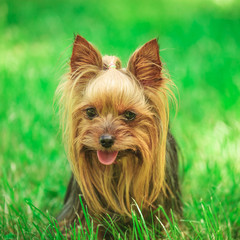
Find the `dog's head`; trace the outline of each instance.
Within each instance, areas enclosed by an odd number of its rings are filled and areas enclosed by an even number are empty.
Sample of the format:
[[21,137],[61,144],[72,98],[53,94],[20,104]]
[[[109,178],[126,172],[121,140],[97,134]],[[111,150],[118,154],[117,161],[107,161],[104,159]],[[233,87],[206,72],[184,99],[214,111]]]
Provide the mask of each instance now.
[[159,47],[156,39],[150,41],[134,52],[129,61],[126,69],[121,68],[121,64],[118,58],[111,56],[102,57],[94,47],[78,34],[74,42],[70,65],[71,69],[68,80],[60,87],[63,93],[62,102],[66,111],[62,118],[66,121],[64,125],[70,160],[75,177],[91,210],[95,212],[101,212],[106,211],[106,206],[109,210],[123,214],[130,214],[131,197],[144,207],[152,205],[159,195],[160,191],[164,189],[164,178],[166,139],[168,128],[168,115],[166,78],[163,77],[162,66],[159,55]]

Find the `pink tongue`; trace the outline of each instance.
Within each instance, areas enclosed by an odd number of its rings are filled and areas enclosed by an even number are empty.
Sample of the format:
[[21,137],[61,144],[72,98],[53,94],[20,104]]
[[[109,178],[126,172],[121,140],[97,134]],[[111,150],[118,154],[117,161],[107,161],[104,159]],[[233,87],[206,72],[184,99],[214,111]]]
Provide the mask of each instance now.
[[113,163],[115,160],[117,156],[118,152],[118,151],[111,152],[103,151],[97,151],[97,155],[100,162],[105,165],[109,165]]

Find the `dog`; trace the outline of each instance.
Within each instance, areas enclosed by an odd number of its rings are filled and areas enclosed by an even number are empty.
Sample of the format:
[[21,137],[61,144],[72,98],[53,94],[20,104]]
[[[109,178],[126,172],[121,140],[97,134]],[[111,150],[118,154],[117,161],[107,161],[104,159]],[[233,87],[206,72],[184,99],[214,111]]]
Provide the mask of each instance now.
[[180,216],[182,211],[181,194],[178,173],[178,148],[175,140],[169,130],[169,115],[168,98],[173,95],[169,86],[173,84],[164,72],[163,65],[160,59],[158,41],[154,39],[148,42],[134,52],[130,58],[126,68],[122,68],[119,58],[112,56],[102,56],[96,48],[81,36],[77,35],[74,42],[70,63],[70,71],[66,80],[57,88],[61,96],[60,102],[62,118],[63,134],[72,171],[72,175],[65,196],[64,207],[56,220],[68,226],[74,223],[79,217],[83,223],[84,218],[79,200],[79,194],[87,206],[89,214],[95,218],[107,214],[111,216],[122,216],[125,222],[131,221],[131,210],[133,203],[137,203],[144,217],[148,216],[151,210],[157,209],[159,205],[163,206],[166,213],[170,216],[172,209],[176,216]]

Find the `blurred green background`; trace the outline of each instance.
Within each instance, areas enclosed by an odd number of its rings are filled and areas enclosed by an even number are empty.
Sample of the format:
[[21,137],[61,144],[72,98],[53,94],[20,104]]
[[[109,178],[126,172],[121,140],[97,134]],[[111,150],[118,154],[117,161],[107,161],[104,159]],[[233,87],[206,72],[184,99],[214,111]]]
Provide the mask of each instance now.
[[43,0],[10,1],[0,0],[0,112],[0,220],[0,231],[3,237],[15,236],[19,230],[19,219],[26,219],[22,223],[31,226],[32,212],[25,202],[26,198],[45,213],[47,209],[52,216],[56,215],[62,207],[62,203],[70,171],[61,140],[58,119],[53,103],[55,90],[63,74],[67,72],[74,34],[78,33],[94,44],[102,54],[118,55],[125,65],[129,57],[136,48],[153,38],[159,37],[160,54],[169,72],[179,91],[179,110],[177,116],[171,121],[171,128],[181,148],[184,159],[181,168],[184,209],[184,218],[198,222],[200,231],[204,232],[202,205],[202,200],[214,209],[219,219],[219,224],[224,232],[226,227],[225,218],[230,227],[232,237],[237,239],[240,235],[240,137],[240,97],[240,2],[236,0],[170,0],[166,1],[156,0],[141,1],[137,0],[126,1],[92,0],[47,1]]

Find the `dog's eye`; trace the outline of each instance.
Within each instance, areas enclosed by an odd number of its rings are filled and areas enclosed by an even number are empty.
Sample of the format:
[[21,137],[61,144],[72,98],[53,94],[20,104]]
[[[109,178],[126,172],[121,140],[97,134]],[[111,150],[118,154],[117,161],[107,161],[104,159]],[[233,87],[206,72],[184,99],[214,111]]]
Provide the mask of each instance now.
[[92,119],[97,116],[97,112],[95,108],[87,108],[86,111],[87,117],[90,119]]
[[131,121],[135,119],[136,118],[136,114],[134,112],[130,111],[125,111],[124,114],[123,114],[126,119],[126,120]]

